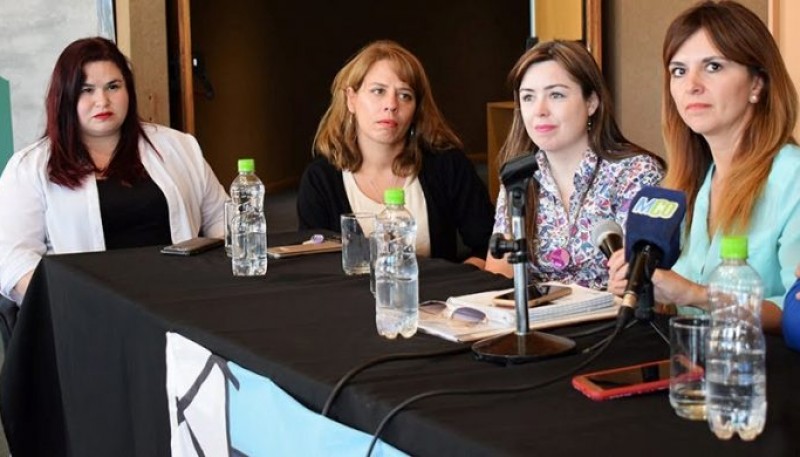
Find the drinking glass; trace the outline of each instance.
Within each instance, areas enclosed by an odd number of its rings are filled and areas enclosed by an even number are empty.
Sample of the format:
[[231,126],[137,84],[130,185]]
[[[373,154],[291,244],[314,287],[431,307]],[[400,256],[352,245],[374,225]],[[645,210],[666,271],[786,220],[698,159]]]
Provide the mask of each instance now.
[[348,213],[341,216],[342,254],[342,266],[346,275],[363,275],[370,273],[370,245],[369,236],[373,230],[376,216],[372,213]]

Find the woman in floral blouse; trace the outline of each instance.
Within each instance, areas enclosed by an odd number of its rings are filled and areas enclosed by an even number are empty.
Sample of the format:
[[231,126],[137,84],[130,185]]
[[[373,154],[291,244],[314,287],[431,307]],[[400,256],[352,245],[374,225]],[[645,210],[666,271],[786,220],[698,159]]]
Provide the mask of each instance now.
[[[510,79],[514,92],[515,111],[510,133],[500,153],[502,162],[535,151],[538,167],[528,193],[526,230],[530,253],[529,271],[531,281],[561,281],[596,288],[605,288],[609,279],[605,256],[592,243],[591,232],[601,221],[612,220],[624,228],[630,202],[643,186],[659,184],[664,172],[664,164],[660,158],[625,139],[614,120],[610,96],[597,65],[587,50],[577,42],[553,41],[538,44],[522,56],[511,71]],[[494,231],[511,238],[510,218],[506,206],[506,191],[502,187],[497,202]],[[512,266],[504,259],[496,259],[488,255],[486,270],[512,277]]]

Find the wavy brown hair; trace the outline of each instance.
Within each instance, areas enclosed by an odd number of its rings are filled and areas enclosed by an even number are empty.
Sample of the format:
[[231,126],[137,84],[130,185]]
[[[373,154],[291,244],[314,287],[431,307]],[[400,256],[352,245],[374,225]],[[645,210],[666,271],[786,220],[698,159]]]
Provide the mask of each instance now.
[[[143,138],[152,146],[142,127],[138,116],[136,95],[133,74],[126,58],[112,41],[101,37],[93,37],[74,41],[63,50],[54,67],[45,101],[47,122],[44,135],[50,142],[50,156],[48,164],[48,174],[51,181],[71,189],[79,187],[88,175],[101,171],[106,177],[119,179],[122,183],[133,183],[145,175],[138,151],[139,138]],[[86,79],[84,68],[87,63],[108,61],[116,65],[122,74],[129,100],[128,111],[120,128],[120,138],[110,162],[106,170],[98,170],[82,140],[81,128],[77,113],[77,106],[81,91]]]
[[[583,99],[588,100],[594,93],[598,101],[597,110],[589,117],[588,142],[593,152],[603,160],[616,161],[643,154],[650,155],[664,165],[662,158],[625,139],[614,118],[612,100],[599,68],[589,51],[580,42],[555,40],[537,44],[522,55],[511,70],[508,79],[513,91],[514,109],[512,124],[508,135],[499,153],[500,164],[526,153],[537,152],[539,148],[528,135],[520,109],[520,86],[525,75],[532,66],[542,62],[553,61],[559,64],[581,88]],[[535,220],[538,206],[539,183],[534,179],[528,191],[527,232],[527,240],[537,240]],[[536,243],[530,243],[531,250],[536,249]]]
[[353,56],[337,74],[331,86],[331,103],[320,122],[314,140],[313,149],[328,159],[337,169],[355,172],[361,168],[363,158],[357,142],[355,120],[347,108],[347,88],[358,91],[367,73],[377,61],[388,60],[392,65],[399,78],[410,86],[417,101],[416,107],[404,150],[394,161],[392,166],[393,172],[399,176],[408,176],[419,172],[422,159],[422,149],[441,150],[464,147],[459,138],[447,124],[434,101],[429,81],[420,62],[412,53],[393,41],[383,40],[370,43]]
[[727,197],[721,200],[709,227],[711,234],[720,229],[725,233],[743,233],[747,231],[755,203],[761,195],[771,169],[773,160],[783,145],[795,142],[791,132],[797,121],[797,94],[775,41],[767,28],[755,14],[740,4],[730,1],[715,2],[707,1],[688,9],[675,19],[667,30],[662,53],[664,72],[662,100],[662,130],[670,166],[663,186],[685,191],[688,200],[686,223],[687,234],[690,228],[696,196],[713,161],[709,146],[702,136],[692,131],[681,118],[671,94],[669,64],[682,45],[699,30],[705,31],[716,48],[724,57],[747,67],[752,76],[762,78],[763,84],[758,102],[753,105],[753,112],[733,157],[731,171],[722,184],[722,194]]

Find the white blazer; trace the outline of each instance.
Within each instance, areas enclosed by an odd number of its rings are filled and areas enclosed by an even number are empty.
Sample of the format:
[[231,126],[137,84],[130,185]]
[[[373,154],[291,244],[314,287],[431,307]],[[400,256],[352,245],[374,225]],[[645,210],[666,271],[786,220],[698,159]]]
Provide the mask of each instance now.
[[[48,181],[47,167],[50,154],[50,142],[45,138],[12,155],[0,179],[0,293],[19,303],[21,298],[12,289],[23,276],[35,268],[43,255],[106,250],[97,189],[94,175],[89,175],[80,188],[69,189]],[[172,242],[176,243],[202,234],[211,237],[223,237],[223,210],[226,193],[204,158],[196,139],[192,136],[166,127],[153,124],[144,124],[144,129],[157,151],[142,139],[139,144],[140,157],[147,172],[167,198]]]

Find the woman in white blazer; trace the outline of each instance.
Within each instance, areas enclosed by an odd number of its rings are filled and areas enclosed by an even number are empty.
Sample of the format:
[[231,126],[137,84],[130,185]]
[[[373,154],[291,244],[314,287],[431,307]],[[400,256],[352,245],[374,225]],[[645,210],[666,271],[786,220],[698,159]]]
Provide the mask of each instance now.
[[223,233],[223,206],[227,195],[204,159],[197,141],[192,136],[158,125],[142,123],[138,116],[133,75],[126,59],[113,42],[102,38],[88,38],[75,41],[65,48],[55,66],[46,98],[47,126],[42,139],[13,155],[0,179],[0,294],[21,303],[34,269],[43,255],[51,253],[69,253],[175,243],[200,235],[221,237]]

